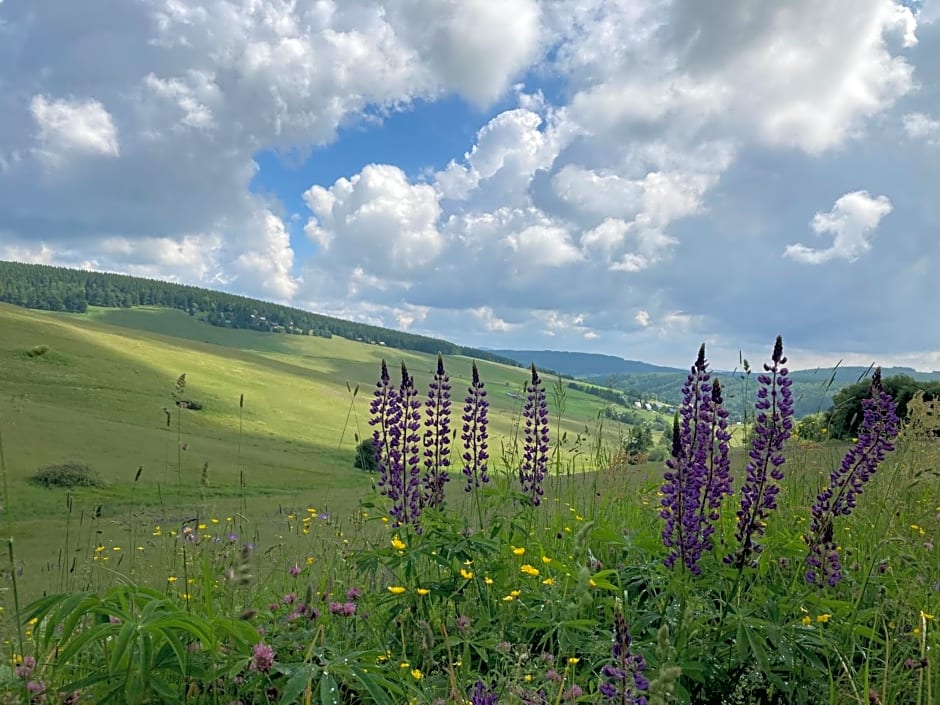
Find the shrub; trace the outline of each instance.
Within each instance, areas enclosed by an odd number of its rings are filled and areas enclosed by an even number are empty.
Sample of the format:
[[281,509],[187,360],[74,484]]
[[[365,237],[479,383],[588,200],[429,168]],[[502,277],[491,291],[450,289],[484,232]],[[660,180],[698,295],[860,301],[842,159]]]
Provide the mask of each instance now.
[[48,488],[97,487],[101,487],[105,485],[87,464],[72,462],[46,466],[39,469],[29,480],[33,483]]
[[50,351],[49,346],[45,345],[38,345],[31,348],[27,351],[27,355],[32,358],[41,357]]
[[371,437],[363,440],[357,445],[353,465],[354,468],[361,469],[371,473],[377,471],[377,462],[373,440]]

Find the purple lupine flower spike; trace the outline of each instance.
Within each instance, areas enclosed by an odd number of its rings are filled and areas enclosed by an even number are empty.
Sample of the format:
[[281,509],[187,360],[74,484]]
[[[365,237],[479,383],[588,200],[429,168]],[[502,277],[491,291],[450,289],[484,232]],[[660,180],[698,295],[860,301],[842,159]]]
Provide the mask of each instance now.
[[642,654],[633,654],[630,648],[631,638],[626,620],[621,610],[617,609],[614,620],[615,626],[615,634],[612,649],[612,663],[604,665],[601,672],[604,679],[598,690],[609,700],[615,700],[623,705],[647,705],[647,694],[650,684],[644,674],[647,664]]
[[420,452],[421,404],[413,379],[408,372],[406,365],[402,361],[401,370],[401,382],[399,394],[401,407],[401,413],[399,423],[399,431],[402,442],[401,446],[402,488],[400,502],[390,510],[390,514],[396,518],[396,525],[409,524],[417,524],[424,504],[422,489],[422,472],[420,464]]
[[672,457],[667,460],[667,471],[664,475],[660,515],[665,521],[662,537],[668,552],[664,562],[667,567],[673,567],[680,558],[683,566],[696,575],[700,572],[698,562],[703,550],[710,545],[708,525],[702,523],[711,513],[702,513],[709,481],[709,459],[714,457],[715,424],[717,417],[712,396],[712,386],[703,344],[683,387],[683,397],[678,416],[678,428],[674,427],[673,448]]
[[525,435],[523,461],[519,473],[522,492],[528,495],[533,505],[539,505],[543,494],[542,483],[547,471],[548,453],[550,448],[548,407],[545,391],[534,364],[531,364],[531,383],[527,385],[527,400],[523,410],[525,421]]
[[703,500],[699,508],[700,530],[700,540],[703,551],[710,551],[713,547],[711,536],[720,517],[719,512],[724,496],[732,494],[732,479],[730,471],[730,444],[731,434],[728,429],[730,413],[723,407],[722,388],[717,378],[711,387],[711,423],[708,429],[707,446],[708,456],[703,483]]
[[451,406],[450,393],[450,381],[445,371],[442,356],[438,354],[436,372],[429,386],[428,396],[425,402],[425,432],[423,437],[426,493],[427,506],[440,507],[444,502],[444,488],[449,479],[450,453],[450,410]]
[[462,419],[463,424],[461,438],[463,442],[463,472],[467,481],[465,489],[468,493],[490,481],[487,472],[488,448],[487,413],[489,403],[486,399],[486,392],[475,361],[472,365],[472,380],[465,402]]
[[401,412],[401,406],[398,392],[391,384],[386,361],[382,359],[380,378],[376,386],[370,406],[371,417],[369,423],[373,428],[373,443],[379,475],[378,486],[382,494],[387,496],[395,505],[402,493],[400,454],[401,441],[399,427]]
[[792,381],[788,376],[787,359],[783,354],[782,338],[778,335],[772,355],[772,364],[764,363],[764,373],[758,376],[759,387],[755,407],[757,412],[753,438],[746,467],[746,477],[742,487],[736,534],[738,547],[734,554],[726,557],[725,562],[742,569],[763,551],[763,547],[758,540],[765,533],[766,519],[777,506],[776,500],[784,474],[782,467],[785,461],[783,448],[793,429],[793,402],[790,388]]
[[834,538],[833,525],[837,517],[849,515],[856,506],[858,496],[888,453],[894,449],[893,439],[898,435],[898,419],[894,402],[890,394],[883,387],[880,368],[876,368],[872,377],[870,398],[862,400],[863,418],[856,442],[845,455],[839,467],[831,472],[828,485],[819,493],[811,510],[812,520],[805,541],[810,545],[806,561],[808,567],[805,577],[807,583],[818,586],[834,586],[843,578],[837,543]]

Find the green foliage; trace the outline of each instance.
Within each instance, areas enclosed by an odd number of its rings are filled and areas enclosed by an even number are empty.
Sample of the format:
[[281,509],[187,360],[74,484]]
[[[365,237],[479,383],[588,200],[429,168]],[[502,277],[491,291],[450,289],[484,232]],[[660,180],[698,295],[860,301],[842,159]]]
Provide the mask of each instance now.
[[57,594],[39,600],[29,607],[28,619],[40,624],[36,641],[41,663],[51,670],[58,669],[68,680],[57,685],[64,691],[90,690],[98,703],[114,703],[185,702],[190,688],[200,689],[222,673],[216,669],[221,662],[222,646],[244,652],[249,645],[258,641],[257,632],[248,625],[233,619],[210,619],[186,610],[155,590],[133,585],[117,585],[101,596],[86,592]]
[[827,440],[829,436],[828,421],[828,415],[825,413],[817,413],[806,416],[797,423],[795,429],[795,436],[803,440],[819,442]]
[[46,466],[38,469],[30,479],[31,483],[47,488],[101,487],[105,485],[94,471],[87,464],[74,462]]
[[624,443],[624,450],[628,455],[646,453],[653,447],[653,439],[650,424],[644,422],[637,426],[630,428]]
[[353,464],[353,468],[361,469],[371,473],[376,472],[378,465],[372,438],[370,437],[359,442],[356,448]]
[[[831,438],[844,439],[855,437],[859,428],[863,417],[861,401],[869,396],[870,382],[864,380],[840,390],[835,396],[833,406],[827,413],[826,422]],[[885,389],[892,396],[896,404],[899,418],[906,418],[908,404],[917,391],[923,391],[925,402],[940,398],[940,382],[919,381],[907,375],[896,375],[883,380]]]

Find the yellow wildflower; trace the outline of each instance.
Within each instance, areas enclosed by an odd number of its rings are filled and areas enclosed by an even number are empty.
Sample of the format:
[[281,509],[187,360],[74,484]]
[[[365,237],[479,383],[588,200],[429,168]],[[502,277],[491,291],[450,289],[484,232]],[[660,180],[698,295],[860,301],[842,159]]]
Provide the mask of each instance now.
[[934,620],[935,616],[932,614],[921,611],[920,616],[922,620]]
[[530,576],[535,577],[539,575],[539,570],[533,566],[529,564],[525,564],[520,567],[520,571]]
[[425,596],[429,594],[430,590],[426,588],[418,588],[417,587],[416,592],[419,596]]
[[484,583],[488,585],[492,585],[494,581],[491,577],[485,575],[484,579]]
[[389,592],[394,595],[399,595],[405,593],[407,589],[402,586],[389,586],[388,589]]
[[548,577],[550,578],[543,579],[542,584],[549,586],[553,586],[555,582],[554,578]]
[[525,554],[526,549],[523,547],[519,547],[511,546],[512,553],[517,556],[520,556]]
[[465,568],[461,568],[460,573],[460,574],[464,579],[469,580],[473,578],[473,572]]
[[400,551],[406,549],[406,544],[402,541],[398,535],[392,537],[391,544],[393,548]]
[[816,621],[820,623],[827,623],[829,620],[830,622],[831,614],[827,613],[823,613],[825,614],[821,614],[816,617]]
[[580,658],[578,657],[568,657],[567,661],[569,665],[573,665],[577,664],[580,660]]
[[168,583],[175,583],[178,579],[175,575],[169,575],[167,579]]
[[812,622],[812,618],[807,614],[808,615],[804,615],[801,619],[801,623],[805,626],[809,626]]
[[551,557],[545,556],[543,555],[541,561],[542,559],[543,564],[549,565],[552,561]]
[[419,669],[413,669],[411,672],[411,676],[416,680],[420,680],[423,678],[423,674],[421,670]]

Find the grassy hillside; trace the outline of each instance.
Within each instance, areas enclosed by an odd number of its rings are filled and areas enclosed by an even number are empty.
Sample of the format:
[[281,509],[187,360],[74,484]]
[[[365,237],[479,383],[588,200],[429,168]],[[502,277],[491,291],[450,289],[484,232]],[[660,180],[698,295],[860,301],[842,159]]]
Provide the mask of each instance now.
[[[14,513],[19,516],[48,516],[61,512],[62,496],[27,484],[27,479],[39,466],[74,460],[88,463],[110,484],[103,496],[116,503],[129,500],[137,467],[144,466],[134,501],[159,501],[159,493],[175,492],[178,480],[198,496],[203,465],[209,462],[209,496],[221,500],[239,497],[239,397],[243,394],[241,460],[249,495],[291,498],[304,491],[318,494],[364,492],[370,479],[350,468],[356,433],[368,435],[368,404],[383,355],[393,370],[403,359],[423,390],[434,367],[434,357],[343,340],[268,334],[211,327],[181,312],[165,309],[92,309],[85,315],[38,312],[0,304],[0,407]],[[494,457],[499,453],[500,439],[507,443],[522,402],[517,396],[526,375],[524,370],[485,362],[479,366],[490,393]],[[595,419],[602,402],[589,395],[568,391],[564,429],[572,439]],[[446,359],[457,407],[469,382],[471,360],[459,357]],[[188,377],[185,397],[203,405],[202,411],[183,411],[180,419],[171,399],[175,381],[182,372]],[[361,386],[344,433],[351,397],[347,384]],[[181,425],[182,465],[177,468],[177,422]],[[46,354],[31,358],[27,352],[38,345],[50,348]],[[167,428],[165,409],[171,409],[171,424]]]
[[[250,534],[269,545],[278,541],[292,512],[315,507],[348,517],[372,489],[373,477],[352,467],[356,435],[370,435],[369,403],[384,355],[395,379],[402,359],[424,392],[437,360],[432,356],[334,338],[280,335],[213,327],[180,311],[159,308],[91,309],[85,314],[53,313],[0,304],[0,420],[10,504],[0,512],[0,525],[11,519],[26,593],[44,590],[71,555],[80,564],[96,545],[125,546],[142,542],[154,525],[172,526],[189,517],[234,517],[240,534]],[[490,395],[491,460],[498,469],[505,449],[511,448],[526,370],[483,361],[478,365]],[[565,405],[566,461],[589,470],[588,440],[576,452],[576,438],[594,425],[603,401],[568,389]],[[39,467],[70,462],[86,463],[107,483],[104,488],[46,489],[28,482]],[[471,359],[453,356],[444,359],[452,381],[455,416],[460,412],[471,372]],[[202,410],[177,412],[172,396],[178,375],[186,373],[185,398],[202,404]],[[624,427],[606,419],[605,437],[614,442]],[[459,478],[450,484],[455,495],[462,494]],[[29,355],[38,345],[48,349],[43,355]],[[554,435],[556,410],[549,392]],[[208,486],[202,485],[203,468],[208,467]]]

